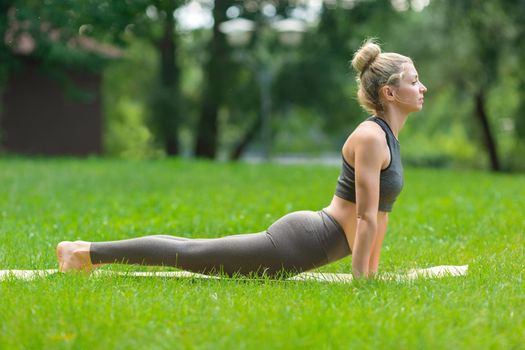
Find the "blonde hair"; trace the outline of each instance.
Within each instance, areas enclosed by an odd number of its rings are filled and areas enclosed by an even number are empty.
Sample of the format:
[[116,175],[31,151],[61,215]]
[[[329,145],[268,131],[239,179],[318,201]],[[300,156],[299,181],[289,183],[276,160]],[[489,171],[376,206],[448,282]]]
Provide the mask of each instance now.
[[352,67],[357,71],[356,79],[358,86],[358,91],[357,95],[359,103],[364,109],[373,114],[378,114],[385,110],[379,95],[379,91],[381,87],[388,85],[397,87],[402,76],[403,66],[406,63],[413,63],[410,58],[396,53],[382,53],[380,48],[375,39],[368,39],[363,44],[355,53],[351,62]]

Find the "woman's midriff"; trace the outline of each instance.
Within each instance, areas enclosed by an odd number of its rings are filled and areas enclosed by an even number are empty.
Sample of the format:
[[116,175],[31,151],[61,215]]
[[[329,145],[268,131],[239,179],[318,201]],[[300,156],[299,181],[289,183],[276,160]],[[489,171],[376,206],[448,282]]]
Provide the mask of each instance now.
[[[357,226],[357,215],[356,204],[334,195],[329,206],[324,209],[331,216],[340,224],[344,231],[350,248],[353,252],[353,246],[354,244]],[[382,227],[381,222],[388,219],[388,213],[379,211],[378,214],[378,228]]]
[[356,211],[356,207],[355,203],[348,201],[334,195],[329,206],[323,209],[336,220],[344,230],[349,246],[352,251],[356,230],[357,220]]

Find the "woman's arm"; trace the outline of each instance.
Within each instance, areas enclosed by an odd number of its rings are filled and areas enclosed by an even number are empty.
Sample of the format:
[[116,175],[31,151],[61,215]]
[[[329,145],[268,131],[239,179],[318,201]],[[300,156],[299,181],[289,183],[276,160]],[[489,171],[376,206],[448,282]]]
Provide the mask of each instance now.
[[388,217],[386,213],[383,215],[379,215],[378,220],[378,228],[374,243],[373,244],[370,258],[369,263],[369,275],[375,275],[377,272],[380,258],[380,254],[383,241],[386,233],[388,221]]
[[354,161],[356,192],[357,223],[356,236],[353,249],[352,258],[352,272],[355,278],[369,277],[370,273],[370,260],[372,256],[372,249],[376,240],[378,225],[377,221],[379,201],[379,195],[380,173],[382,165],[385,161],[385,142],[384,138],[374,130],[366,128],[356,136],[355,144]]

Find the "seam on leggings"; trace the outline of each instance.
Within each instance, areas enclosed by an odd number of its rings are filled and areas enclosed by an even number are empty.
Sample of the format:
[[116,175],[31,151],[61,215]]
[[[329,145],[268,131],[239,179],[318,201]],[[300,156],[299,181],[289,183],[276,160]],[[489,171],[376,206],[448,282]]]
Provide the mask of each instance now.
[[324,210],[321,210],[330,220],[336,227],[341,234],[346,237],[346,235],[343,229],[339,223],[338,224],[337,220]]
[[[321,210],[331,221],[336,227],[336,228],[341,234],[344,238],[344,240],[348,245],[348,242],[345,231],[344,230],[341,225],[337,222],[337,220],[323,209],[324,210]],[[347,248],[349,248],[350,254],[352,254],[352,250],[350,246]]]
[[274,247],[275,248],[277,249],[277,247],[270,232],[267,229],[266,231],[266,235]]
[[[330,258],[324,242],[322,238],[320,237],[320,233],[315,230],[314,230],[313,234],[316,238],[320,247],[321,247],[325,257],[325,264],[329,264]],[[317,216],[318,214],[320,221],[321,219],[322,226],[325,231],[329,231],[320,212],[317,212]]]

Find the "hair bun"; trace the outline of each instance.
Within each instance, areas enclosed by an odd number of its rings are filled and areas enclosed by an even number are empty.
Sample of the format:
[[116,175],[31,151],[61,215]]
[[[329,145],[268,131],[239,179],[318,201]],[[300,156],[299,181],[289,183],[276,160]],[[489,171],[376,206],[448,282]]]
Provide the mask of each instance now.
[[380,46],[376,43],[374,39],[368,39],[355,53],[351,63],[354,69],[361,74],[376,58],[381,52]]

